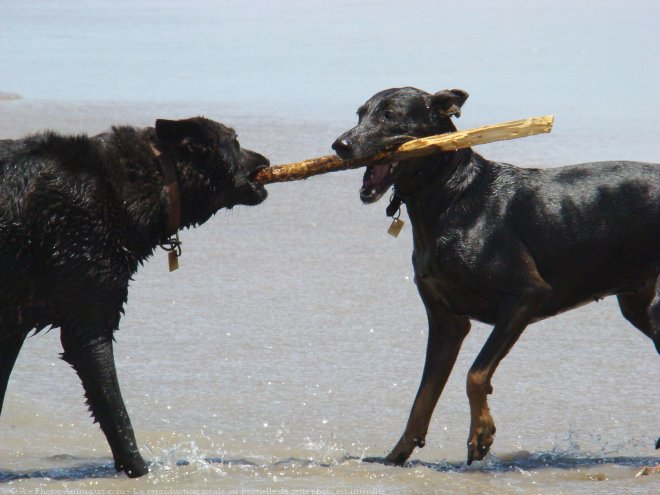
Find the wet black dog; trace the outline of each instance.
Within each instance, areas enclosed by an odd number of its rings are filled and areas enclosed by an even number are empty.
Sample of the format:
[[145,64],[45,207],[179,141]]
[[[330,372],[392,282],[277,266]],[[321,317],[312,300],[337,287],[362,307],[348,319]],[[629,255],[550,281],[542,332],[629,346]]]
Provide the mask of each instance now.
[[262,155],[240,148],[234,131],[216,122],[199,117],[180,121],[158,120],[154,128],[119,127],[96,137],[68,137],[49,132],[14,141],[0,141],[0,360],[0,410],[14,362],[28,332],[52,326],[60,328],[64,359],[73,366],[82,381],[90,409],[107,437],[117,468],[132,477],[144,475],[148,469],[138,450],[128,415],[122,400],[114,366],[112,340],[126,300],[128,284],[140,264],[181,227],[197,226],[210,218],[217,210],[240,204],[255,205],[265,200],[266,191],[251,178],[269,163]]
[[[468,443],[468,463],[484,458],[493,441],[495,427],[487,405],[487,394],[492,393],[491,379],[500,360],[506,355],[528,324],[610,295],[617,295],[622,313],[636,327],[652,339],[660,353],[660,165],[631,162],[602,162],[552,169],[524,169],[487,160],[470,149],[444,152],[398,164],[368,167],[360,193],[363,203],[373,203],[394,185],[390,214],[404,201],[413,227],[415,280],[428,315],[429,332],[426,362],[421,383],[404,434],[387,457],[388,462],[403,464],[417,446],[423,447],[431,415],[447,380],[472,319],[495,325],[493,330],[469,372],[466,383],[472,416]],[[358,109],[359,124],[338,138],[332,146],[342,158],[361,158],[414,138],[455,131],[450,117],[458,114],[468,95],[462,90],[446,90],[432,95],[413,88],[382,90]]]

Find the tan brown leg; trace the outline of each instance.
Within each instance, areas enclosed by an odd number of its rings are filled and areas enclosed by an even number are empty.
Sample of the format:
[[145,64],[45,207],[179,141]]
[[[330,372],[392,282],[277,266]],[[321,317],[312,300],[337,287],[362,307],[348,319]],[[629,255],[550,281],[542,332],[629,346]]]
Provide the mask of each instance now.
[[425,365],[421,381],[404,433],[396,445],[385,459],[389,462],[400,465],[404,463],[412,453],[415,447],[423,447],[433,411],[436,405],[454,364],[462,343],[470,328],[470,323],[468,319],[451,313],[440,303],[429,301],[419,289],[426,306],[429,325],[429,332]]
[[468,443],[468,464],[484,458],[492,445],[496,428],[488,406],[487,395],[492,393],[491,379],[499,363],[507,354],[532,319],[536,312],[548,297],[551,289],[538,277],[538,284],[531,287],[518,297],[510,296],[500,304],[500,317],[487,341],[475,361],[468,374],[467,381],[467,394],[469,399],[471,415],[471,422]]

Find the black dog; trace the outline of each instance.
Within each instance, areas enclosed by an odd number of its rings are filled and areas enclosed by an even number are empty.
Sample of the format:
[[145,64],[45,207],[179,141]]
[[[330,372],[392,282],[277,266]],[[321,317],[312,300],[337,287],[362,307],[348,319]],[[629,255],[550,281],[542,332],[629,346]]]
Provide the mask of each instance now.
[[[416,446],[423,447],[432,412],[447,380],[472,319],[495,325],[493,330],[469,372],[466,385],[472,415],[468,444],[468,463],[484,458],[493,441],[495,427],[487,405],[487,394],[492,393],[491,379],[499,362],[507,354],[528,324],[610,295],[617,295],[623,316],[652,340],[660,353],[660,165],[631,162],[602,162],[552,169],[523,169],[485,159],[468,148],[453,152],[444,152],[398,164],[367,167],[360,195],[364,204],[376,201],[394,184],[394,195],[387,213],[391,214],[404,201],[413,227],[415,280],[427,312],[429,328],[426,362],[421,383],[404,434],[385,460],[398,464],[404,463]],[[338,138],[332,146],[341,158],[361,158],[392,147],[408,139],[455,131],[450,117],[458,114],[468,95],[462,90],[446,90],[432,95],[411,87],[380,91],[358,109],[359,124]]]
[[64,360],[71,364],[82,380],[90,410],[103,431],[112,450],[116,468],[135,478],[149,471],[138,450],[128,415],[122,400],[114,366],[112,340],[126,300],[128,284],[138,266],[179,229],[204,223],[220,208],[230,208],[237,204],[256,205],[266,198],[266,190],[251,178],[269,163],[262,155],[240,148],[233,129],[201,117],[177,121],[157,120],[155,128],[120,127],[96,137],[66,137],[50,132],[14,141],[0,141],[0,360],[0,409],[14,362],[28,332],[52,326],[60,328]]

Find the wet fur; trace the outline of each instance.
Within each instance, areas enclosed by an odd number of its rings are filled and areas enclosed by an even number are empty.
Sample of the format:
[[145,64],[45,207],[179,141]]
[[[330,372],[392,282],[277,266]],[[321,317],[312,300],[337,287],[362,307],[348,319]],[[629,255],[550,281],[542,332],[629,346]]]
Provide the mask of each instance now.
[[89,407],[105,434],[112,450],[116,468],[132,476],[146,474],[147,467],[138,450],[116,377],[112,352],[113,333],[118,327],[129,283],[137,269],[166,237],[169,200],[163,189],[163,176],[149,144],[154,144],[174,160],[181,195],[182,227],[195,226],[204,222],[220,208],[243,204],[257,204],[266,197],[265,191],[251,181],[251,174],[269,163],[261,155],[239,148],[234,130],[207,119],[195,118],[179,121],[158,120],[155,128],[116,127],[110,132],[97,136],[64,136],[50,131],[18,140],[0,142],[0,280],[0,397],[0,411],[12,368],[27,333],[52,326],[60,328],[64,360],[71,364],[83,382]]
[[[367,170],[360,196],[366,204],[378,200],[391,185],[405,205],[413,227],[415,280],[429,318],[429,339],[423,376],[404,434],[389,454],[386,461],[402,465],[417,446],[423,447],[432,413],[447,380],[472,319],[495,325],[493,330],[466,377],[471,413],[467,463],[484,458],[493,442],[496,429],[487,404],[487,395],[492,393],[491,379],[498,365],[528,324],[610,295],[617,295],[623,316],[652,340],[660,354],[660,165],[625,161],[591,163],[551,169],[521,168],[488,160],[468,148],[454,152],[443,152],[399,164],[386,180],[374,185]],[[459,114],[468,94],[461,90],[444,90],[432,95],[414,88],[396,88],[379,92],[358,109],[359,124],[339,137],[332,146],[342,158],[360,158],[389,147],[393,136],[421,137],[456,130],[450,118]]]

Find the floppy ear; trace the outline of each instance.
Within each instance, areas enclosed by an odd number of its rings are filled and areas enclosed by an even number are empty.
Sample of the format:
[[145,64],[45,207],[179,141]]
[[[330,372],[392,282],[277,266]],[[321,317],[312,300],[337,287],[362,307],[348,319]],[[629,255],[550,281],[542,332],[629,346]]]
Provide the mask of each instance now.
[[469,96],[467,92],[459,89],[454,89],[450,90],[443,90],[431,96],[431,108],[438,112],[439,116],[449,117],[453,116],[460,117],[461,109],[462,106]]
[[200,127],[189,119],[185,120],[175,120],[157,119],[155,125],[156,135],[163,142],[173,145],[179,145],[200,140]]

